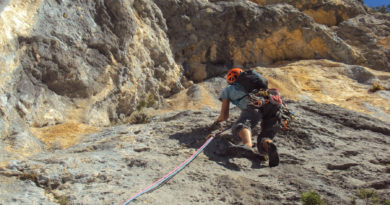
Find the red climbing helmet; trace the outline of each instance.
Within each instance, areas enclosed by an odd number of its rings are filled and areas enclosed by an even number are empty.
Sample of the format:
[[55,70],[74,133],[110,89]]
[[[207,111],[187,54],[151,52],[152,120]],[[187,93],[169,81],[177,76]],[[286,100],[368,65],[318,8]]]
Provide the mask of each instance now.
[[229,84],[231,84],[235,82],[241,72],[245,72],[240,68],[232,68],[228,73],[226,79]]

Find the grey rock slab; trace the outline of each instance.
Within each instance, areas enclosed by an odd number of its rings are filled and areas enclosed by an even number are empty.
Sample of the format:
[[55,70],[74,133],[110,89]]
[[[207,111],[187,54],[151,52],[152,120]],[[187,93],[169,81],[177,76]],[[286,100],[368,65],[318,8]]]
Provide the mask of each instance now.
[[[275,139],[280,155],[281,164],[277,167],[269,168],[263,158],[254,159],[239,155],[226,155],[222,154],[232,145],[237,142],[228,131],[215,138],[205,150],[189,165],[167,182],[154,191],[141,196],[131,203],[138,204],[148,203],[155,204],[179,203],[183,204],[206,203],[218,204],[235,203],[251,204],[262,203],[299,203],[301,193],[312,189],[319,193],[328,204],[348,203],[351,197],[361,188],[375,188],[381,197],[389,195],[387,181],[388,175],[387,168],[390,155],[388,148],[390,141],[389,124],[369,116],[357,113],[332,105],[320,104],[310,101],[288,101],[289,107],[296,113],[296,119],[290,124],[289,129],[280,132]],[[65,196],[69,203],[117,204],[121,203],[170,172],[189,157],[205,142],[205,138],[211,131],[207,129],[219,112],[206,109],[197,111],[176,111],[155,116],[149,124],[113,126],[84,138],[80,143],[67,149],[38,154],[24,160],[16,161],[0,171],[0,175],[21,185],[30,180],[18,180],[21,175],[37,175],[36,183],[30,182],[36,189],[51,188],[51,194],[58,196]],[[239,111],[233,107],[228,125],[238,117]],[[13,193],[4,194],[7,200],[24,192],[22,188]],[[254,142],[258,133],[260,128],[255,128]],[[33,195],[34,200],[38,200],[41,195]]]
[[19,180],[14,177],[8,177],[0,176],[0,200],[1,204],[8,204],[12,205],[23,204],[44,204],[53,205],[58,204],[54,198],[54,196],[47,193],[45,189],[37,187],[35,183],[29,180]]

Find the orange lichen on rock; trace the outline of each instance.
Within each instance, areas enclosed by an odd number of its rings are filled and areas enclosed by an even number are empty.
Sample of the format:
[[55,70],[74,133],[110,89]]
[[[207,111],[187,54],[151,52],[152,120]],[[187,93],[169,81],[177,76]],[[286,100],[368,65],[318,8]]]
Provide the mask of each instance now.
[[[372,92],[368,90],[373,86],[368,83],[360,83],[356,80],[350,77],[351,71],[348,65],[328,60],[303,60],[288,64],[271,68],[260,67],[252,68],[268,78],[269,84],[269,88],[279,88],[284,98],[294,100],[312,100],[321,103],[333,104],[348,109],[368,114],[377,114],[375,109],[380,110],[390,115],[390,106],[389,99],[380,95],[380,93]],[[218,96],[214,96],[202,82],[198,86],[196,95],[191,94],[187,89],[167,99],[168,110],[185,110],[189,109],[194,110],[201,109],[207,107],[214,109],[220,109],[220,101],[217,100]],[[379,78],[390,79],[390,74],[383,72],[373,70],[368,68],[363,68]]]
[[302,11],[307,15],[310,16],[314,19],[315,22],[329,26],[334,26],[338,24],[336,16],[340,16],[344,18],[348,18],[347,17],[346,15],[339,15],[335,14],[339,11],[331,10],[318,9],[316,10],[310,9]]
[[[353,79],[348,76],[348,70],[344,64],[334,62],[326,60],[315,61],[311,60],[300,61],[276,68],[267,68],[255,69],[266,77],[269,81],[269,87],[276,87],[280,89],[282,94],[287,98],[297,100],[310,99],[320,103],[334,104],[352,110],[369,114],[374,114],[371,109],[367,108],[368,105],[378,108],[390,115],[390,106],[389,99],[383,97],[376,93],[371,93],[367,90],[372,86],[368,84],[362,84]],[[365,68],[375,75],[385,75],[390,79],[390,74]]]
[[382,46],[387,49],[390,49],[390,36],[387,36],[387,37],[379,39],[377,42],[378,45]]
[[97,132],[99,128],[79,123],[73,122],[65,123],[47,127],[39,128],[31,128],[31,131],[34,135],[36,137],[44,143],[49,149],[54,148],[59,148],[64,149],[69,147],[78,143],[82,136],[87,134],[91,134]]
[[325,58],[330,55],[328,48],[321,38],[313,38],[308,41],[304,39],[302,30],[298,29],[290,31],[286,26],[278,31],[273,33],[270,37],[264,39],[258,38],[252,41],[247,41],[244,47],[239,47],[234,44],[234,39],[230,40],[232,51],[231,55],[235,65],[243,65],[247,62],[256,62],[259,64],[271,64],[275,62],[287,59],[313,59],[319,55]]

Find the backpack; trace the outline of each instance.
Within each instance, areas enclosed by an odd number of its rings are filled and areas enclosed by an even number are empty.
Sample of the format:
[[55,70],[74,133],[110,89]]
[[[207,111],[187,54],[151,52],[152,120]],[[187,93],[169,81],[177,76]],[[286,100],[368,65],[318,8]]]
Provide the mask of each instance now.
[[255,90],[259,91],[260,90],[267,90],[268,88],[268,80],[266,79],[261,75],[252,70],[248,70],[248,71],[241,72],[236,81],[238,83],[242,86],[243,86],[245,90],[249,93],[253,92]]
[[254,71],[251,70],[247,71],[241,72],[236,81],[238,83],[245,89],[248,94],[249,99],[249,103],[248,105],[256,109],[260,109],[264,108],[264,105],[268,104],[268,107],[272,106],[276,108],[275,110],[279,113],[280,123],[282,129],[287,129],[287,124],[295,118],[294,113],[287,108],[287,106],[283,100],[279,89],[273,88],[268,89],[268,80],[261,75]]
[[248,70],[240,73],[235,82],[236,83],[237,83],[243,87],[247,94],[241,98],[236,101],[239,101],[245,97],[249,96],[249,105],[256,108],[260,108],[264,103],[265,98],[268,98],[268,92],[267,94],[268,84],[268,80],[261,75],[252,70]]

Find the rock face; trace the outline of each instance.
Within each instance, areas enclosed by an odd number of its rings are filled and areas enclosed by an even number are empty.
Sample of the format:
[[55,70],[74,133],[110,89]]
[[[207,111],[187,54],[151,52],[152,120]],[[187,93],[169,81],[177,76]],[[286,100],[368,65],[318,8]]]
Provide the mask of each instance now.
[[295,7],[307,15],[312,17],[317,23],[323,24],[329,26],[334,26],[344,21],[357,16],[361,14],[366,14],[368,9],[364,7],[363,1],[347,0],[332,0],[328,1],[322,0],[314,0],[316,1],[308,0],[254,0],[250,0],[261,5],[268,5],[284,3],[289,4]]
[[156,1],[167,20],[168,34],[176,60],[184,64],[187,76],[196,81],[200,81],[217,72],[216,70],[224,71],[231,66],[250,67],[257,65],[269,65],[279,61],[288,60],[325,58],[353,64],[361,58],[352,48],[334,34],[328,27],[317,24],[309,17],[293,7],[285,4],[278,4],[262,7],[250,2],[244,1],[231,2],[219,1],[211,4],[200,1],[192,1],[184,6],[173,0],[171,1]]
[[[279,133],[275,140],[279,148],[281,163],[277,168],[269,168],[262,157],[250,158],[227,152],[227,148],[238,141],[228,131],[212,141],[203,153],[184,169],[157,190],[137,198],[132,204],[268,204],[300,204],[300,194],[312,189],[319,193],[327,204],[348,204],[359,189],[375,189],[381,199],[388,198],[390,193],[388,167],[390,156],[388,149],[390,142],[390,124],[379,121],[371,117],[346,110],[333,105],[315,103],[312,101],[288,102],[289,107],[295,112],[296,120],[289,125],[289,129]],[[78,144],[67,149],[41,153],[29,159],[17,160],[0,169],[1,189],[6,191],[8,187],[16,187],[13,193],[1,192],[0,197],[5,204],[19,204],[27,201],[48,204],[61,200],[71,204],[120,204],[168,173],[180,164],[205,142],[205,138],[210,132],[207,128],[219,114],[217,110],[202,109],[198,111],[180,111],[155,116],[150,124],[114,126],[86,137]],[[231,109],[231,119],[227,125],[237,118],[239,113],[238,109]],[[29,193],[29,198],[22,197],[24,193]]]
[[[232,66],[250,67],[257,66],[266,66],[280,62],[304,59],[329,59],[350,64],[359,64],[378,69],[388,70],[387,15],[367,14],[365,7],[358,1],[267,1],[254,3],[250,1],[155,1],[149,2],[112,0],[89,2],[56,1],[52,0],[27,2],[14,1],[3,1],[0,26],[6,35],[1,36],[1,80],[2,95],[12,109],[3,108],[5,116],[10,116],[15,113],[30,126],[39,127],[61,123],[72,120],[98,126],[107,125],[120,121],[130,116],[145,97],[150,96],[157,103],[149,103],[157,107],[163,103],[163,98],[169,96],[190,85],[186,78],[197,82],[222,73]],[[335,23],[322,23],[312,13],[327,12],[336,18]],[[374,47],[370,45],[364,42],[376,42]],[[7,133],[9,129],[2,128],[2,133]],[[371,32],[367,33],[368,27],[373,28]],[[336,11],[335,15],[329,11]],[[23,11],[27,15],[20,15]]]
[[338,26],[335,30],[338,36],[345,40],[349,45],[355,48],[359,48],[359,52],[363,54],[362,65],[366,65],[370,67],[382,70],[389,71],[390,66],[388,56],[390,56],[389,47],[390,49],[390,29],[389,31],[390,23],[390,14],[370,14],[368,15],[361,15],[343,22]]
[[[170,170],[171,158],[181,162],[183,155],[193,150],[208,132],[204,129],[217,115],[219,107],[218,94],[224,85],[222,75],[233,66],[263,70],[300,60],[307,60],[306,65],[288,64],[292,67],[302,67],[288,75],[283,75],[284,68],[267,77],[278,79],[299,75],[299,71],[310,72],[310,66],[323,68],[329,65],[329,78],[344,79],[331,72],[349,71],[348,83],[352,79],[359,83],[355,90],[365,90],[375,80],[389,83],[388,75],[376,75],[371,70],[389,71],[390,53],[389,14],[377,14],[365,7],[360,0],[298,0],[228,0],[157,0],[153,1],[121,0],[72,1],[68,0],[6,0],[0,2],[0,166],[1,191],[13,186],[16,192],[0,192],[0,202],[17,204],[32,202],[50,204],[67,200],[71,203],[94,203],[98,200],[102,204],[122,202],[130,192],[144,187],[144,179],[151,179]],[[388,123],[331,105],[294,101],[294,107],[301,118],[289,133],[279,135],[284,166],[276,172],[261,168],[263,161],[237,158],[221,153],[229,144],[230,134],[223,134],[226,140],[218,139],[198,162],[199,167],[169,184],[172,194],[162,197],[168,203],[190,199],[190,203],[239,203],[246,204],[288,202],[298,203],[300,192],[311,187],[330,197],[325,199],[330,203],[347,202],[351,191],[365,187],[378,189],[381,195],[388,195],[388,182],[380,179],[388,177]],[[385,90],[369,96],[380,96],[380,100],[366,100],[362,97],[350,96],[335,104],[343,107],[349,101],[358,102],[377,117],[388,119],[388,107],[389,92]],[[167,107],[169,114],[158,114],[148,125],[127,125],[134,114],[145,108],[151,112]],[[320,91],[309,86],[324,78],[313,79],[313,75],[303,76],[306,90],[300,94],[309,99],[319,96],[329,97],[327,88]],[[201,111],[174,111],[177,106]],[[148,201],[158,204],[158,195]],[[207,86],[197,84],[209,79]],[[65,138],[69,141],[62,145],[60,138]],[[173,101],[171,95],[183,101]],[[25,200],[25,193],[32,197]],[[89,134],[83,139],[80,134]],[[186,89],[185,94],[179,92]]]
[[148,103],[158,107],[164,97],[183,89],[182,83],[187,81],[182,77],[181,68],[173,59],[166,33],[168,28],[160,11],[153,2],[129,1],[114,0],[110,1],[79,2],[67,1],[34,1],[28,2],[15,0],[13,1],[3,1],[1,5],[1,19],[0,26],[4,33],[1,37],[0,59],[1,73],[1,115],[0,130],[1,136],[12,136],[21,132],[25,133],[28,127],[40,127],[74,120],[96,126],[106,126],[128,117],[146,96],[152,96],[154,103]]
[[[35,26],[29,36],[18,36],[19,47],[24,49],[26,55],[21,57],[21,65],[23,72],[32,83],[40,84],[59,96],[70,100],[75,99],[94,99],[89,108],[83,111],[87,113],[105,112],[101,119],[83,119],[88,123],[96,124],[100,120],[102,125],[106,125],[113,121],[117,121],[121,115],[127,116],[135,110],[132,105],[137,103],[144,95],[153,94],[157,97],[168,95],[181,87],[180,80],[180,67],[172,60],[167,39],[165,21],[153,4],[142,2],[125,2],[119,1],[97,1],[90,3],[63,1],[54,1],[42,2],[41,7],[37,12]],[[29,90],[21,88],[21,95],[31,94]],[[58,113],[65,113],[61,109]]]

